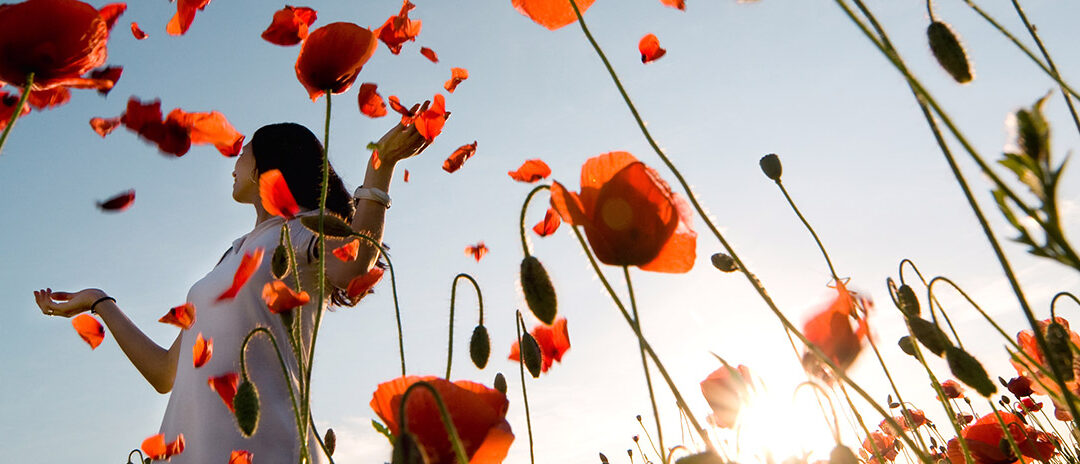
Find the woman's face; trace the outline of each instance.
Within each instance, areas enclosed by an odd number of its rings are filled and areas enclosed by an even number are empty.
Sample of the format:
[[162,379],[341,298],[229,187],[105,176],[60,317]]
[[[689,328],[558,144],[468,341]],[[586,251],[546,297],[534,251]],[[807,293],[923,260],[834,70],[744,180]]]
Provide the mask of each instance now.
[[237,158],[235,166],[232,175],[234,179],[233,190],[232,195],[235,201],[242,203],[249,203],[254,204],[258,199],[258,179],[253,151],[251,143],[248,143]]

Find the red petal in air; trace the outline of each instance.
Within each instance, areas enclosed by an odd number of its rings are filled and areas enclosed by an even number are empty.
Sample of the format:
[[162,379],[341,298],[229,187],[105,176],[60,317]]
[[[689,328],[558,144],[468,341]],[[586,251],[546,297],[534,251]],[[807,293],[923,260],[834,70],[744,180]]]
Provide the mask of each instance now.
[[467,144],[462,146],[457,149],[444,161],[443,166],[444,171],[451,173],[455,172],[460,169],[464,162],[475,154],[477,147],[477,142],[475,141],[471,144]]
[[295,65],[297,78],[307,91],[313,102],[327,91],[336,94],[345,92],[354,82],[363,66],[375,51],[377,43],[372,32],[353,23],[335,22],[313,30],[304,41]]
[[516,181],[528,183],[532,183],[548,177],[551,173],[551,169],[546,163],[539,159],[535,159],[524,162],[516,171],[508,171],[508,175]]
[[93,130],[103,138],[109,134],[119,126],[121,122],[121,117],[109,118],[94,117],[89,122]]
[[558,229],[561,224],[561,220],[557,212],[553,208],[549,208],[546,213],[544,219],[533,227],[533,231],[541,237],[545,237],[554,233]]
[[374,118],[385,116],[387,112],[386,104],[378,93],[376,84],[372,83],[365,83],[360,86],[358,97],[359,105],[361,113],[369,117]]
[[294,217],[299,212],[300,208],[296,202],[280,170],[274,169],[265,172],[259,176],[259,191],[262,204],[265,211],[271,215],[280,216],[290,219]]
[[131,32],[136,40],[143,40],[147,38],[148,34],[143,31],[136,22],[132,22],[130,26]]
[[282,9],[275,12],[271,23],[261,36],[265,40],[271,43],[282,46],[290,46],[298,44],[308,36],[308,28],[317,18],[316,10],[306,7],[295,7],[287,5]]
[[[555,30],[577,21],[573,8],[569,2],[564,0],[513,0],[513,6],[522,14],[527,16],[538,24],[550,30]],[[578,8],[582,14],[591,6],[594,0],[575,0]]]
[[440,94],[435,94],[433,101],[428,108],[417,116],[414,122],[415,128],[426,140],[431,141],[435,139],[441,132],[446,120],[448,114],[445,109],[445,98]]
[[100,322],[95,318],[87,314],[79,314],[72,319],[72,324],[78,335],[94,349],[102,343],[105,335],[104,328]]
[[176,36],[185,34],[193,22],[196,12],[204,9],[210,2],[210,0],[177,0],[177,12],[167,25],[166,30],[168,34]]
[[438,57],[435,51],[427,47],[421,47],[420,53],[429,60],[434,63],[438,63],[439,61]]
[[175,124],[186,131],[192,144],[213,144],[222,155],[229,157],[238,155],[242,149],[244,138],[227,120],[224,115],[217,111],[205,112],[187,112],[177,108],[170,112],[165,121],[166,125]]
[[465,247],[465,252],[466,256],[472,256],[478,263],[489,250],[485,243],[481,241],[476,244]]
[[239,383],[239,375],[233,371],[217,377],[209,377],[208,384],[211,390],[216,391],[230,411],[234,412],[233,400],[236,394]]
[[378,154],[378,150],[372,150],[371,162],[373,169],[378,170],[381,166],[381,159],[380,159]]
[[388,99],[390,107],[396,112],[400,114],[404,117],[413,117],[416,115],[401,104],[399,99],[396,95],[391,95]]
[[289,286],[282,281],[278,280],[274,280],[266,284],[263,289],[262,296],[270,312],[277,314],[305,305],[310,301],[310,297],[306,291],[302,291],[298,293],[294,292]]
[[404,0],[401,9],[397,16],[392,16],[379,28],[375,30],[375,34],[388,48],[391,52],[396,55],[400,53],[403,43],[407,41],[415,41],[415,39],[421,31],[421,21],[409,19],[408,12],[416,7],[410,1]]
[[642,63],[648,63],[657,60],[666,54],[666,50],[660,47],[658,39],[655,35],[650,33],[642,37],[638,45]]
[[679,9],[685,11],[685,0],[660,0],[663,5]]
[[252,464],[253,453],[245,450],[233,450],[230,455],[230,460],[229,458],[228,464]]
[[350,299],[355,300],[363,297],[372,292],[373,287],[380,281],[385,271],[381,268],[376,266],[371,268],[367,273],[357,276],[350,281],[346,290]]
[[96,69],[90,72],[89,79],[93,84],[91,87],[96,88],[100,95],[106,95],[110,92],[122,75],[123,71],[123,66],[109,66],[104,68]]
[[197,336],[196,340],[193,346],[192,353],[193,364],[194,368],[199,368],[203,366],[212,358],[213,350],[213,338],[205,339],[202,334],[201,331]]
[[408,182],[409,182],[410,177],[410,173],[406,168],[404,171],[404,177],[403,181],[407,183]]
[[265,251],[261,247],[256,249],[251,253],[246,253],[243,257],[235,273],[232,285],[215,300],[220,301],[234,298],[242,287],[254,273],[261,263]]
[[135,197],[135,190],[133,189],[128,190],[128,191],[121,193],[102,202],[98,202],[97,205],[102,211],[113,212],[120,212],[125,210],[133,204]]
[[444,83],[444,89],[453,94],[458,85],[469,77],[469,74],[467,70],[463,68],[453,67],[451,78]]
[[158,320],[162,323],[172,324],[185,330],[190,328],[195,321],[196,315],[196,309],[195,305],[189,302],[185,302],[184,304],[171,308],[168,313]]
[[163,434],[159,434],[149,437],[142,442],[141,448],[146,457],[153,460],[163,460],[167,461],[173,456],[181,454],[185,447],[185,441],[182,433],[177,435],[176,439],[166,445]]
[[347,262],[355,260],[357,256],[359,247],[359,239],[355,239],[350,242],[343,245],[332,250],[334,255],[341,260]]

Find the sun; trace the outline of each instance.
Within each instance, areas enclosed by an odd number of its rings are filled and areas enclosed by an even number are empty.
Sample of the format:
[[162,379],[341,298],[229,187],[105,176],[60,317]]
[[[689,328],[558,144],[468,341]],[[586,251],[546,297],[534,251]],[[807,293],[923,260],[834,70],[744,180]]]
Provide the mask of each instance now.
[[799,388],[791,387],[772,390],[757,388],[739,412],[739,417],[734,430],[721,435],[726,438],[725,450],[740,462],[784,462],[793,459],[799,462],[827,459],[835,443],[831,430],[833,423],[832,413],[828,401],[822,396],[819,402],[811,388]]

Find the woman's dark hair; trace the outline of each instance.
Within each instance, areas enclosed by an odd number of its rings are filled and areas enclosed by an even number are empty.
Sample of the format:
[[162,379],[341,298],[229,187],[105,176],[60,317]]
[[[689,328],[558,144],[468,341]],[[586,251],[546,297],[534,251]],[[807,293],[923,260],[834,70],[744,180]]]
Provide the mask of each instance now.
[[[258,175],[274,169],[279,169],[298,205],[307,210],[317,210],[319,206],[319,197],[321,190],[323,146],[316,136],[304,126],[294,123],[280,123],[263,126],[252,135],[251,143]],[[330,167],[326,207],[328,211],[350,221],[354,212],[352,197],[332,167]],[[343,306],[352,306],[356,303],[351,301],[343,289],[335,289],[330,295],[332,304]],[[313,260],[317,255],[313,240],[307,247],[308,257]]]

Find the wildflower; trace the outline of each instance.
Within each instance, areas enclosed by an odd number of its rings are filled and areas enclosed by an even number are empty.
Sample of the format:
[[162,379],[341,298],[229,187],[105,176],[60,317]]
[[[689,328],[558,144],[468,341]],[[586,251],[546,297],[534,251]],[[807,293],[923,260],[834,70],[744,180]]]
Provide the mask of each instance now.
[[403,43],[407,41],[415,41],[422,27],[422,22],[418,20],[411,20],[408,16],[408,12],[416,6],[407,0],[403,0],[402,6],[398,14],[387,19],[387,21],[375,31],[374,35],[385,44],[391,52],[396,55],[400,53]]
[[[573,8],[568,1],[562,0],[513,0],[513,6],[522,14],[527,16],[538,24],[550,30],[556,30],[577,20]],[[582,15],[592,4],[595,0],[574,0]]]
[[[963,429],[962,436],[966,439],[973,458],[977,464],[1004,464],[1014,462],[1018,458],[1012,455],[1011,448],[1000,446],[1006,440],[1004,432],[995,415],[991,413],[980,418],[973,424]],[[1047,462],[1054,454],[1056,446],[1049,436],[1025,425],[1016,415],[1002,411],[1000,415],[1021,452],[1023,457]],[[947,444],[947,455],[952,464],[961,464],[965,462],[964,455],[957,439],[953,438]]]
[[373,54],[377,44],[371,31],[351,23],[343,22],[336,22],[321,27],[310,33],[304,41],[295,66],[297,77],[314,102],[327,91],[336,94],[345,92],[354,82],[363,66]]
[[710,373],[700,384],[702,393],[714,413],[708,417],[709,422],[721,428],[733,428],[739,412],[743,403],[747,401],[749,394],[747,387],[751,384],[751,374],[748,368],[743,365],[733,368],[725,365]]
[[[857,312],[853,294],[847,290],[843,283],[837,281],[836,288],[838,295],[826,308],[811,318],[804,326],[803,331],[807,339],[829,358],[836,367],[843,371],[850,367],[860,352],[869,330],[864,315],[860,317]],[[817,359],[809,352],[803,356],[803,366],[812,371],[816,371],[820,376],[824,376],[824,369],[817,364]],[[851,318],[857,319],[857,327],[852,329]]]
[[942,390],[947,398],[952,399],[958,399],[964,397],[963,390],[962,386],[954,380],[950,379],[945,381],[941,385]]
[[[1054,394],[1060,396],[1061,392],[1055,380],[1050,376],[1045,374],[1037,367],[1027,365],[1027,359],[1018,354],[1009,360],[1021,378],[1025,378],[1031,392],[1041,394]],[[1044,354],[1039,347],[1032,330],[1025,330],[1017,333],[1017,343],[1023,352],[1049,372],[1053,370]],[[1080,345],[1080,335],[1070,330],[1068,321],[1058,316],[1055,321],[1062,325],[1067,332],[1072,343]],[[1073,363],[1073,380],[1066,382],[1066,386],[1072,390],[1076,390],[1080,382],[1080,363]],[[1048,319],[1038,323],[1044,337],[1052,320]],[[1023,388],[1023,383],[1019,383],[1015,386],[1018,392],[1025,393],[1029,388]],[[1013,390],[1012,381],[1008,389]],[[1030,392],[1026,395],[1017,395],[1018,397],[1031,395]],[[1019,382],[1025,382],[1017,379],[1012,380]]]

